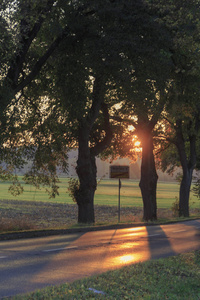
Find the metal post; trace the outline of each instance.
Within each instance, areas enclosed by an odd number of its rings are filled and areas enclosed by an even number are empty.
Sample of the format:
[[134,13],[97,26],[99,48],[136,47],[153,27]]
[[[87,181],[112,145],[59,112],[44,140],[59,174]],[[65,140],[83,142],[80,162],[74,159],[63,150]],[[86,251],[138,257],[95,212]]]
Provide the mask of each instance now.
[[121,181],[119,177],[119,188],[118,201],[118,224],[120,221],[120,193],[121,185]]

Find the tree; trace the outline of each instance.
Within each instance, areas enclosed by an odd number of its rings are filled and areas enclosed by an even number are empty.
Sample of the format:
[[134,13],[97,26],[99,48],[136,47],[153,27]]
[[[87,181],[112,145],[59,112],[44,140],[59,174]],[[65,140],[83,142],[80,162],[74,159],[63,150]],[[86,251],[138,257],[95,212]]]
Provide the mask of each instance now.
[[144,209],[143,220],[157,220],[157,215],[156,192],[158,176],[157,175],[154,156],[155,136],[158,126],[158,122],[167,100],[168,87],[170,81],[172,64],[170,47],[172,46],[171,33],[165,26],[163,19],[167,12],[168,7],[159,3],[159,6],[150,4],[149,13],[152,17],[147,20],[146,26],[142,27],[139,36],[146,40],[142,43],[140,41],[137,52],[131,53],[124,50],[124,58],[128,61],[127,65],[130,66],[121,70],[121,74],[120,84],[123,90],[124,96],[120,109],[116,110],[116,114],[111,116],[114,120],[128,125],[132,125],[135,129],[133,134],[137,135],[141,142],[142,152],[142,161],[140,186],[142,194]]
[[[170,23],[167,19],[167,25],[171,28],[173,28],[173,46],[171,50],[172,54],[172,60],[174,65],[174,69],[171,78],[171,86],[169,96],[169,104],[166,108],[165,116],[169,122],[171,128],[167,137],[167,140],[175,145],[178,153],[178,159],[172,156],[176,160],[175,161],[163,159],[165,154],[161,155],[163,168],[166,169],[170,162],[174,166],[180,163],[183,173],[180,187],[179,200],[179,216],[189,216],[189,198],[193,171],[196,165],[196,145],[199,134],[199,86],[199,52],[199,22],[200,18],[199,9],[199,1],[194,1],[190,2],[184,1],[183,3],[175,2],[174,5],[175,9],[170,15]],[[175,18],[174,11],[178,12]]]
[[[141,190],[143,202],[143,219],[146,221],[157,219],[157,208],[156,193],[158,176],[156,170],[155,158],[154,158],[156,142],[155,141],[159,127],[158,122],[161,114],[166,104],[167,95],[164,90],[163,86],[153,80],[147,79],[142,79],[138,76],[136,70],[134,73],[135,81],[132,85],[131,81],[127,82],[129,86],[125,91],[128,91],[127,98],[118,115],[113,117],[114,120],[130,125],[134,127],[132,134],[136,135],[141,142],[142,153],[141,176],[139,185]],[[141,85],[143,89],[139,89]]]
[[[45,68],[47,61],[62,42],[66,40],[73,52],[73,43],[79,41],[80,33],[76,18],[77,11],[84,18],[87,14],[87,4],[80,2],[80,6],[74,1],[68,2],[60,0],[58,1],[51,0],[39,1],[17,1],[5,0],[1,3],[0,10],[0,26],[5,30],[1,32],[1,39],[2,43],[0,49],[1,64],[0,77],[0,99],[1,109],[0,113],[1,131],[1,159],[9,164],[12,164],[12,168],[8,166],[6,174],[10,176],[14,166],[21,167],[27,161],[22,156],[32,157],[34,161],[33,166],[34,171],[40,177],[38,181],[35,176],[33,181],[36,185],[40,182],[51,183],[53,190],[53,194],[57,193],[56,176],[56,162],[62,161],[57,150],[58,147],[64,154],[63,146],[66,150],[66,144],[63,145],[61,139],[52,140],[58,129],[58,125],[52,122],[55,111],[55,105],[53,102],[49,105],[44,103],[44,99],[50,87],[41,89],[37,90],[38,84],[48,74],[45,74]],[[60,130],[63,130],[63,125],[60,121],[59,126]],[[46,106],[46,113],[41,107],[42,105]],[[10,159],[15,153],[15,159]],[[5,171],[2,167],[2,176]],[[29,175],[26,180],[31,180]],[[10,150],[11,154],[7,155]],[[49,182],[49,175],[51,179]]]
[[[113,99],[109,97],[108,86],[111,82],[120,94],[120,86],[124,86],[124,81],[130,74],[133,80],[135,69],[138,78],[136,90],[137,93],[143,85],[153,88],[153,81],[157,82],[161,72],[156,73],[159,69],[163,71],[164,61],[168,61],[168,55],[165,49],[166,38],[162,38],[166,32],[150,2],[136,1],[93,1],[60,1],[54,2],[49,0],[39,6],[39,15],[36,4],[34,12],[40,17],[36,23],[34,18],[25,17],[18,26],[21,36],[19,44],[19,50],[11,61],[10,68],[5,76],[6,87],[11,86],[13,92],[23,91],[20,98],[27,108],[31,107],[31,116],[24,126],[23,119],[21,123],[34,137],[33,139],[38,147],[35,153],[35,166],[40,169],[42,160],[36,154],[41,153],[43,148],[47,150],[52,145],[56,145],[59,138],[59,143],[67,148],[68,139],[64,140],[68,134],[74,138],[73,142],[79,144],[79,154],[77,170],[80,181],[80,186],[76,196],[77,202],[80,210],[79,222],[94,222],[93,201],[96,184],[96,173],[95,158],[103,149],[109,145],[111,134],[109,118],[109,108],[111,112]],[[34,124],[32,120],[33,112],[38,110],[43,97],[39,97],[39,90],[42,96],[49,97],[49,103],[50,113],[43,118],[40,112],[40,126],[36,125],[32,131],[30,124]],[[55,119],[53,123],[56,129],[56,121],[62,133],[65,127],[66,131],[62,138],[56,136],[50,122],[53,118],[54,113]],[[50,173],[55,175],[55,147],[50,153]],[[25,11],[26,15],[29,7],[20,2],[15,12]],[[144,102],[142,108],[146,106],[145,98],[136,97],[138,102],[135,106],[139,111],[139,101]],[[57,50],[51,60],[47,60],[56,48]],[[31,35],[33,27],[37,29],[34,36]],[[143,116],[140,112],[140,123],[143,123]],[[149,118],[152,127],[155,120]],[[44,41],[44,49],[40,47],[42,41]],[[154,97],[152,103],[157,102],[154,92]],[[36,135],[37,131],[39,134],[40,142]],[[154,215],[150,217],[155,218],[155,204]],[[30,0],[29,5],[34,5]],[[142,145],[145,145],[145,138]],[[153,189],[155,192],[156,184]],[[152,175],[149,173],[148,178]],[[152,147],[152,139],[150,141]],[[36,164],[39,160],[40,164]]]
[[[177,166],[182,166],[182,174],[179,195],[179,216],[189,217],[189,200],[191,185],[193,177],[193,172],[196,167],[197,163],[197,147],[199,138],[200,122],[199,115],[200,111],[199,104],[196,102],[199,97],[195,91],[195,89],[189,91],[189,94],[186,96],[187,92],[186,91],[187,89],[185,84],[184,93],[184,97],[182,96],[182,100],[188,96],[189,102],[182,103],[182,108],[180,109],[180,101],[178,107],[176,104],[172,105],[170,109],[168,109],[168,114],[167,119],[170,125],[170,130],[166,136],[167,142],[166,150],[161,155],[161,165],[163,170],[168,170],[169,173],[173,172],[174,168]],[[195,96],[194,103],[190,102],[193,94]],[[174,115],[173,111],[179,111]]]
[[[77,173],[79,177],[80,185],[75,196],[79,209],[79,222],[94,222],[93,201],[96,188],[96,173],[95,156],[101,153],[102,150],[109,145],[111,138],[111,131],[108,116],[109,111],[105,110],[107,104],[111,109],[111,103],[106,92],[106,85],[113,81],[118,95],[116,99],[120,99],[120,88],[128,77],[129,71],[133,76],[136,69],[139,75],[139,68],[142,67],[143,73],[148,65],[148,72],[152,66],[152,58],[154,62],[154,66],[158,71],[158,62],[163,62],[168,59],[166,53],[162,54],[163,46],[163,40],[160,48],[157,43],[161,41],[156,39],[160,36],[159,25],[150,14],[148,6],[140,1],[133,4],[131,1],[120,3],[112,3],[107,2],[105,7],[100,6],[91,7],[88,12],[90,17],[88,26],[84,18],[84,27],[82,18],[78,19],[79,26],[87,29],[78,40],[78,45],[74,45],[74,51],[79,48],[78,55],[78,59],[76,55],[74,62],[80,73],[80,77],[77,76],[76,85],[78,80],[82,83],[78,89],[82,105],[78,110],[76,106],[76,113],[70,112],[73,116],[71,121],[77,128],[76,139],[78,143],[79,153],[77,164]],[[101,115],[100,110],[105,117],[104,128],[103,139],[98,139],[101,131],[95,127]],[[76,99],[77,91],[73,90],[68,97],[63,93],[62,97],[66,111],[69,111],[70,104],[66,106],[70,98]],[[93,77],[91,87],[92,93],[88,96],[89,102],[87,102],[88,87],[82,80],[87,72],[89,73],[86,82],[90,82],[89,77]],[[144,78],[140,83],[140,88],[142,88],[142,84],[151,85],[151,91],[153,84],[153,76],[148,77],[149,74],[143,74]],[[64,72],[63,70],[58,74],[62,74],[59,81],[62,86],[66,92],[69,75],[63,77]],[[137,96],[137,109],[146,106],[145,98],[142,99]],[[156,219],[156,208],[154,203],[154,207],[153,216],[151,210],[150,215],[143,217],[146,219]],[[156,124],[157,116],[148,121],[152,130]],[[146,187],[141,182],[144,198]],[[154,90],[154,99],[149,101],[156,102],[156,93]],[[155,43],[155,46],[149,47],[150,41]],[[146,177],[147,169],[143,168],[143,173]],[[143,141],[143,148],[146,144],[146,137]],[[141,109],[140,116],[142,124],[142,109]],[[96,135],[96,141],[90,139]],[[152,174],[148,173],[148,178],[152,178]],[[156,187],[156,183],[152,191],[155,193]],[[144,26],[140,26],[142,18]],[[163,106],[162,101],[160,101],[159,106]],[[91,47],[92,43],[98,47]],[[62,65],[66,58],[62,58]],[[142,41],[145,35],[148,38]],[[146,214],[149,208],[149,206],[145,210]],[[148,155],[149,147],[145,154]],[[154,164],[151,156],[150,161]],[[150,139],[151,146],[152,147],[152,139]],[[67,62],[69,57],[67,53]],[[154,149],[150,148],[152,153]],[[57,82],[56,87],[60,84]]]
[[[55,178],[56,167],[52,168],[51,160],[43,160],[49,164],[47,165],[39,158],[42,153],[39,148],[44,149],[57,144],[60,146],[59,150],[61,155],[62,149],[67,149],[78,144],[79,150],[79,155],[77,165],[77,173],[79,177],[79,187],[75,194],[75,198],[79,208],[78,221],[82,223],[94,223],[94,192],[96,189],[96,171],[95,158],[102,149],[108,144],[111,136],[107,106],[105,102],[106,83],[108,75],[102,70],[105,65],[102,61],[102,47],[96,48],[91,44],[96,42],[99,46],[101,36],[98,19],[92,8],[92,2],[84,3],[84,5],[81,1],[72,7],[73,14],[66,15],[64,19],[66,23],[70,20],[74,27],[74,35],[69,43],[68,38],[63,42],[49,61],[44,72],[41,71],[37,81],[31,83],[22,101],[26,101],[26,106],[31,112],[27,119],[27,127],[35,144],[40,146],[37,150],[34,155],[34,167],[26,176],[26,181],[30,182],[36,185],[43,182],[48,184],[49,172],[45,178],[40,175],[44,172],[44,168],[48,169],[51,167],[52,174]],[[99,137],[95,135],[91,138],[92,131],[100,132],[96,122],[101,112],[101,116],[103,129]],[[41,102],[46,97],[47,101],[47,109],[45,109],[45,116],[41,114]],[[41,123],[41,127],[37,125],[32,129],[30,125],[33,121],[36,111],[39,116],[35,124]],[[56,156],[57,150],[54,146],[50,154]],[[54,185],[54,196],[57,191],[57,185]],[[38,136],[43,139],[43,144],[38,140]],[[56,131],[58,126],[60,131]],[[38,181],[38,175],[41,177]]]
[[[65,37],[71,39],[72,33],[69,28],[62,26],[60,11],[60,7],[61,1],[48,0],[42,1],[20,1],[2,0],[0,6],[0,23],[1,31],[0,57],[1,61],[0,76],[0,104],[1,108],[0,113],[0,152],[1,161],[7,162],[7,169],[1,168],[2,172],[1,176],[5,178],[11,175],[14,165],[19,168],[26,162],[22,157],[27,154],[27,147],[25,152],[22,152],[22,147],[18,148],[22,140],[20,140],[20,124],[24,110],[27,115],[28,108],[22,110],[21,101],[29,85],[37,76],[44,66],[47,60]],[[49,39],[44,40],[44,33]]]
[[[94,223],[95,219],[94,212],[94,194],[97,186],[95,157],[109,144],[112,136],[109,120],[108,110],[105,97],[107,89],[106,84],[108,76],[103,68],[104,64],[98,62],[98,58],[94,58],[94,51],[91,55],[91,61],[88,57],[91,51],[86,43],[90,42],[90,34],[87,41],[85,37],[83,46],[79,40],[78,45],[73,44],[74,52],[66,55],[66,47],[64,46],[64,52],[59,52],[57,57],[58,61],[62,60],[62,64],[57,64],[57,71],[54,75],[56,90],[56,101],[59,102],[58,108],[61,114],[65,114],[69,118],[65,118],[65,124],[68,128],[68,122],[72,124],[71,127],[73,138],[72,145],[78,147],[78,159],[76,168],[79,181],[77,188],[74,192],[75,200],[78,206],[78,223]],[[62,79],[59,78],[61,73]],[[69,69],[69,63],[71,67]],[[51,96],[55,97],[55,94]]]

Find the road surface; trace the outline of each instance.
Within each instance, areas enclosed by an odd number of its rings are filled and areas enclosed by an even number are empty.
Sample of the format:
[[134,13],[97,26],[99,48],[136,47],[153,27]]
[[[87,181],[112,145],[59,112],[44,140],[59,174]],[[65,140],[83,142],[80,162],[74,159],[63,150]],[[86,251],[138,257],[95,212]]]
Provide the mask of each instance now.
[[2,297],[20,294],[40,289],[49,285],[55,285],[67,282],[71,282],[78,279],[121,267],[127,265],[152,259],[174,255],[188,251],[200,249],[200,220],[195,220],[174,224],[158,226],[136,227],[124,229],[98,231],[83,233],[79,233],[41,238],[7,241],[0,242],[0,298]]

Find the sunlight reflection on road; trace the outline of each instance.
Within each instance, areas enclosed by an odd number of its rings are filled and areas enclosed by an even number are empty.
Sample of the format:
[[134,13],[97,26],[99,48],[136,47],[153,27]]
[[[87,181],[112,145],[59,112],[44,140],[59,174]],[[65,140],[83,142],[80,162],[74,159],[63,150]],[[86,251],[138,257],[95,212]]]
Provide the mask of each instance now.
[[106,236],[100,238],[100,234],[96,233],[87,233],[78,238],[75,242],[69,246],[77,245],[76,250],[68,251],[63,250],[51,255],[51,259],[47,265],[32,279],[35,281],[48,282],[52,276],[49,274],[53,272],[54,280],[56,281],[60,278],[65,278],[65,281],[69,281],[69,279],[78,279],[82,277],[88,276],[119,268],[131,264],[149,260],[151,256],[147,237],[149,236],[145,227],[140,227],[138,228],[134,228],[106,233]]
[[127,229],[125,234],[123,234],[123,237],[128,239],[127,243],[126,240],[122,243],[118,245],[116,251],[114,252],[112,257],[107,262],[103,262],[106,263],[110,265],[114,268],[118,268],[127,265],[143,261],[150,259],[151,254],[148,245],[148,241],[143,240],[130,242],[130,239],[133,238],[133,239],[138,236],[143,237],[147,237],[148,235],[147,231],[145,227],[140,227],[136,228]]
[[138,231],[145,230],[147,229],[143,226],[144,227],[139,227],[129,228],[125,229],[126,232],[133,231]]
[[125,238],[132,237],[132,236],[136,237],[138,236],[143,237],[147,237],[147,232],[146,227],[142,226],[144,227],[130,228],[126,229],[124,234],[122,236]]

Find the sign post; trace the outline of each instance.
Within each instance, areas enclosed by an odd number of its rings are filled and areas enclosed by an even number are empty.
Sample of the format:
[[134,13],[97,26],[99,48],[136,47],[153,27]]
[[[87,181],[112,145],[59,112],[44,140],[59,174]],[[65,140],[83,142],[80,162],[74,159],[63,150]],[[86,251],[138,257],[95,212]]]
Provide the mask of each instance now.
[[119,179],[119,183],[118,200],[118,222],[120,222],[120,190],[122,185],[121,182],[121,178],[129,178],[129,166],[125,166],[115,165],[114,166],[110,166],[110,178],[117,178]]
[[119,177],[119,187],[118,200],[118,224],[120,221],[120,193],[121,185],[121,181]]

